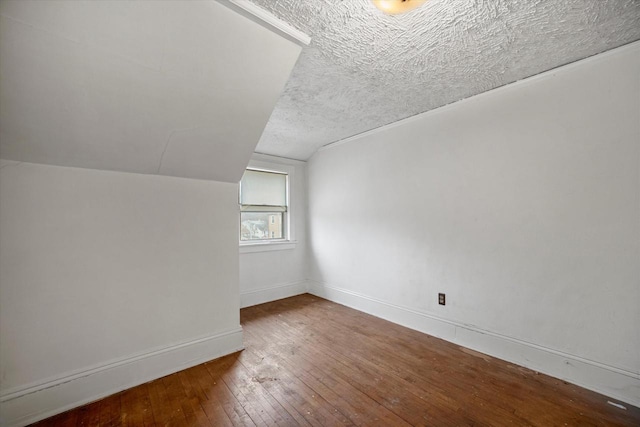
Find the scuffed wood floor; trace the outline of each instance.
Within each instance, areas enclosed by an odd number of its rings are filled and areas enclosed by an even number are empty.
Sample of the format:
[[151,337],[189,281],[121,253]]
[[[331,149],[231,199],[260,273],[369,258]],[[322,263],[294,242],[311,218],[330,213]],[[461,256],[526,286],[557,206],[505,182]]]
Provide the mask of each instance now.
[[37,426],[135,426],[156,425],[187,426],[322,426],[345,425],[372,426],[505,426],[640,426],[640,409],[624,404],[626,411],[609,404],[612,399],[567,383],[455,345],[307,294],[241,310],[241,322],[244,328],[246,350],[162,378],[40,422]]

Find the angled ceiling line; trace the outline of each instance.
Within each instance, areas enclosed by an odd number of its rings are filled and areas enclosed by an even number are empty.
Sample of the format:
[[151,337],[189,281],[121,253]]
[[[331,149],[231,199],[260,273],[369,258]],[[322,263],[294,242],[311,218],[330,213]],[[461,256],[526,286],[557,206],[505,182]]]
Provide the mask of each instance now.
[[299,159],[309,159],[319,147],[407,117],[437,108],[535,75],[541,72],[640,40],[640,2],[636,0],[568,0],[525,2],[498,0],[490,2],[469,2],[465,0],[429,0],[409,13],[391,16],[380,12],[370,0],[246,0],[270,12],[280,19],[313,36],[313,43],[304,49],[271,116],[255,151]]
[[[600,61],[605,59],[610,56],[618,54],[623,51],[634,49],[640,46],[640,40],[637,40],[599,54],[595,54],[585,58],[569,62],[511,83],[507,83],[484,92],[454,101],[445,105],[406,117],[399,120],[370,129],[320,146],[314,153],[323,151],[356,141],[364,137],[368,136],[401,126],[428,116],[442,113],[462,102],[493,95],[497,92],[508,87],[525,86],[530,84],[542,78],[545,78],[559,72],[563,72],[579,66],[586,61]],[[269,155],[275,157],[281,157],[283,156]]]
[[305,46],[310,45],[311,39],[308,35],[282,20],[278,18],[274,15],[251,2],[244,0],[216,0],[221,4],[230,8],[244,16],[265,27],[300,45]]

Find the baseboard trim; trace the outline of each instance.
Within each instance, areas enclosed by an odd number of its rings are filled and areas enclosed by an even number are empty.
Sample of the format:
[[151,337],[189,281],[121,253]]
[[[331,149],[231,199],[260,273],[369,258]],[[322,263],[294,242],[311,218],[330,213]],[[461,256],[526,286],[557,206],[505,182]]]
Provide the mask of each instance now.
[[262,288],[255,290],[243,292],[240,295],[240,304],[241,308],[244,308],[260,304],[307,293],[309,288],[308,282],[305,279],[304,281],[300,281]]
[[625,403],[640,407],[640,374],[542,346],[467,325],[444,319],[411,308],[394,305],[368,296],[315,281],[309,281],[309,293],[384,319],[392,322],[501,359],[560,379],[605,395]]
[[64,374],[40,383],[4,391],[0,397],[0,425],[10,427],[21,427],[124,390],[208,361],[243,349],[242,327],[217,334],[198,338],[193,340],[111,361],[102,365],[79,371]]

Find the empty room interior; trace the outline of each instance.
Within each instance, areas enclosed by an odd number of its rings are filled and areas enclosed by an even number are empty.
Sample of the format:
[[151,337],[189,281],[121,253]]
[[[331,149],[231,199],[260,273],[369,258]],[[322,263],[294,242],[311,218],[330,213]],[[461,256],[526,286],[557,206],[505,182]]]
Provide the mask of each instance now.
[[640,6],[639,0],[206,0],[180,1],[0,0],[0,426],[13,427],[31,425],[354,425],[363,426],[554,425],[635,426],[640,424]]

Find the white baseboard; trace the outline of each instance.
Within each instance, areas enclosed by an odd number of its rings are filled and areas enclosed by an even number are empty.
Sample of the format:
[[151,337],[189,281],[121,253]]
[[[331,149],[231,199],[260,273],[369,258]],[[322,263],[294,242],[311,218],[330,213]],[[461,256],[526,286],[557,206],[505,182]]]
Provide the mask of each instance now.
[[293,296],[307,293],[309,288],[307,280],[262,288],[255,290],[243,292],[240,295],[240,304],[241,308],[244,308]]
[[546,374],[611,397],[616,400],[640,407],[640,375],[636,373],[523,341],[510,337],[447,320],[416,310],[387,303],[377,299],[315,281],[309,281],[309,293],[384,319],[392,322],[489,355]]
[[65,374],[41,383],[4,391],[0,397],[0,425],[8,427],[21,427],[118,392],[202,363],[243,349],[242,327],[232,330],[209,336],[116,360],[88,369]]

